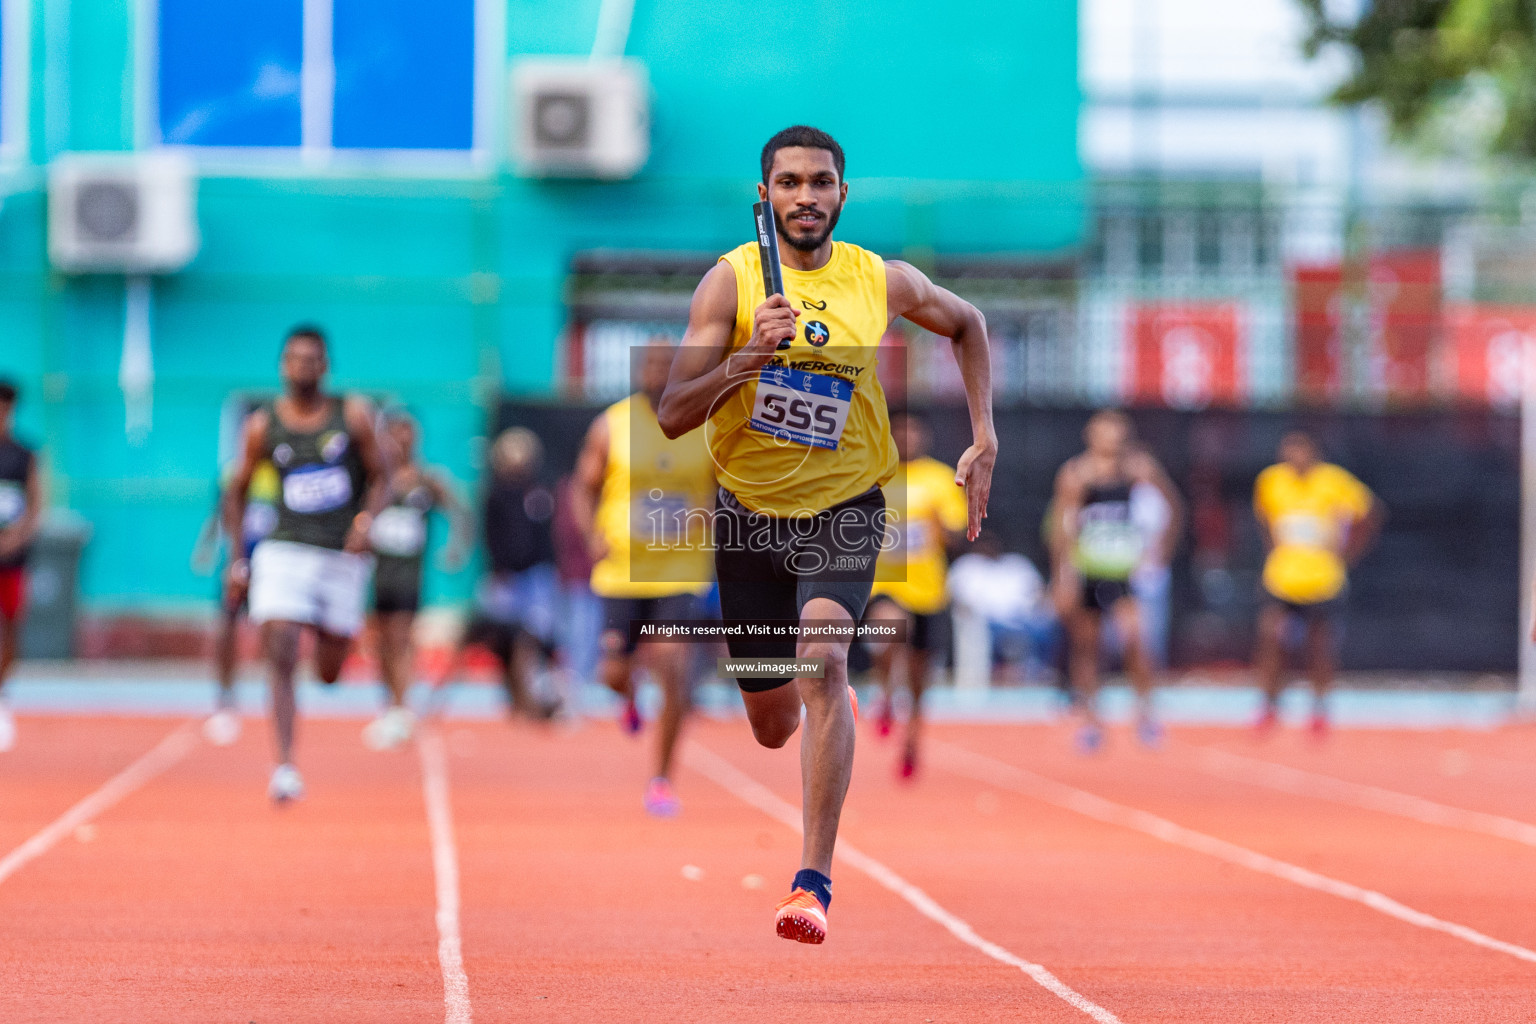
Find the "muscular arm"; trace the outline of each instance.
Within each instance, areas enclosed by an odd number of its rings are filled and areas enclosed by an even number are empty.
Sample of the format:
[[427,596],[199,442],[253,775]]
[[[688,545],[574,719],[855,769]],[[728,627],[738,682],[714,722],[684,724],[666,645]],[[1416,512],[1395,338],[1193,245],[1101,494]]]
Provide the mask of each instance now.
[[754,376],[770,360],[780,341],[794,338],[795,320],[799,315],[782,295],[770,296],[755,312],[753,336],[741,350],[725,358],[735,324],[737,298],[734,272],[728,264],[718,263],[704,277],[691,299],[688,327],[672,363],[668,382],[657,411],[659,424],[667,438],[676,438],[702,425],[720,404]]
[[1056,521],[1051,532],[1051,552],[1054,570],[1059,577],[1070,564],[1070,556],[1078,535],[1079,519],[1085,492],[1074,461],[1070,461],[1059,469],[1055,482],[1052,508]]
[[595,513],[609,454],[610,434],[606,416],[599,416],[589,427],[571,480],[570,495],[571,510],[577,529],[586,540],[590,554],[599,555],[602,544],[595,531]]
[[1385,506],[1379,500],[1372,496],[1370,505],[1365,515],[1352,523],[1349,528],[1342,556],[1346,564],[1351,567],[1357,564],[1379,536],[1386,518]]
[[890,318],[902,317],[932,333],[950,338],[965,388],[974,440],[957,464],[956,484],[966,488],[968,508],[967,539],[974,540],[981,530],[981,520],[986,518],[992,475],[997,453],[997,438],[993,422],[990,350],[985,319],[976,307],[947,290],[937,286],[916,268],[898,261],[887,261],[887,307]]
[[365,493],[362,509],[354,520],[344,548],[351,553],[363,553],[369,549],[369,534],[373,518],[390,502],[392,487],[388,453],[377,429],[377,416],[371,402],[361,398],[352,397],[345,400],[343,413],[348,432],[363,464],[365,476]]
[[449,520],[449,540],[443,554],[443,565],[450,571],[458,571],[466,564],[474,543],[474,520],[444,475],[435,471],[424,474],[424,479],[434,498],[435,503]]
[[[232,546],[237,545],[244,532],[243,525],[246,510],[249,487],[256,467],[264,459],[269,417],[265,410],[258,410],[247,416],[242,429],[240,453],[237,457],[234,471],[225,487],[222,498],[222,517],[224,533]],[[230,557],[226,572],[226,591],[230,600],[237,600],[249,581],[249,569],[243,557]]]
[[34,454],[29,463],[24,484],[24,506],[21,516],[10,526],[0,532],[0,554],[8,555],[24,549],[34,538],[40,526],[45,499],[39,457]]

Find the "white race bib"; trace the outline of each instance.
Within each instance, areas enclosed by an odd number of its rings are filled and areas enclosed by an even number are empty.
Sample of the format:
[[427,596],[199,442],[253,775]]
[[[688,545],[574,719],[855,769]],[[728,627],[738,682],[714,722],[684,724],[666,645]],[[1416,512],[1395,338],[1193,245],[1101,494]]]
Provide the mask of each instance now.
[[853,384],[839,378],[780,366],[765,366],[759,376],[753,410],[749,425],[753,430],[774,435],[781,440],[832,450],[838,449],[851,404]]
[[1274,525],[1274,534],[1277,545],[1329,549],[1335,546],[1336,531],[1331,523],[1322,517],[1311,513],[1294,513],[1278,517]]
[[353,494],[351,478],[344,466],[308,465],[290,472],[283,480],[284,503],[291,511],[302,514],[318,514],[341,508],[351,501]]
[[427,536],[425,516],[420,510],[393,505],[381,510],[374,520],[370,535],[371,544],[376,553],[388,556],[406,558],[418,556],[425,548]]
[[24,486],[11,480],[0,480],[0,528],[8,527],[20,519],[26,508],[26,492]]

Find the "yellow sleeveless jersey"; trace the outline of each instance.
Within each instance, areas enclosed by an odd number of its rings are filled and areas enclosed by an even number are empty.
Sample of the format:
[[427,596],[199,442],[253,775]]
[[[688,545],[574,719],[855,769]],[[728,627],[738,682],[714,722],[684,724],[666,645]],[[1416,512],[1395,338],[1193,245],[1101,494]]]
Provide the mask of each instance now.
[[969,519],[965,491],[954,484],[954,470],[935,459],[925,457],[902,464],[891,488],[893,517],[888,529],[894,542],[879,557],[871,596],[888,596],[911,613],[925,615],[941,612],[948,604],[946,534],[964,529]]
[[[835,241],[828,264],[812,272],[783,267],[786,295],[799,315],[795,340],[715,411],[705,427],[719,482],[751,510],[781,517],[821,511],[891,480],[899,461],[890,431],[886,400],[876,374],[879,343],[888,325],[885,262],[878,256],[853,245]],[[736,317],[728,351],[735,352],[751,339],[755,310],[765,299],[758,246],[753,241],[722,256],[734,272],[737,294]]]
[[608,452],[594,525],[609,549],[591,573],[591,589],[599,596],[613,598],[646,598],[705,592],[712,577],[713,556],[709,525],[715,490],[712,464],[700,429],[671,441],[660,430],[655,412],[645,395],[635,394],[612,405],[603,413],[609,432]]
[[1349,529],[1369,513],[1373,499],[1371,492],[1354,476],[1335,464],[1319,464],[1303,476],[1283,462],[1265,469],[1256,480],[1254,502],[1256,514],[1267,523],[1275,544],[1265,562],[1262,579],[1265,589],[1276,598],[1298,604],[1313,604],[1333,599],[1343,590],[1347,580],[1347,567],[1341,555]]

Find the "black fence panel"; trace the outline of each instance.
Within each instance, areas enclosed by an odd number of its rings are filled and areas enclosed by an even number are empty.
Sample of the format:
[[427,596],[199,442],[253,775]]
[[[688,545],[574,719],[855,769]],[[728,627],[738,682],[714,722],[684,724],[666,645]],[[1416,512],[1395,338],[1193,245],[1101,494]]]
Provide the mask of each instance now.
[[[1389,510],[1384,536],[1352,575],[1342,659],[1345,669],[1427,672],[1513,672],[1517,659],[1519,526],[1518,421],[1514,416],[1480,411],[1388,414],[1132,410],[1139,435],[1164,464],[1190,506],[1190,524],[1174,565],[1171,659],[1175,667],[1235,665],[1248,661],[1260,595],[1261,543],[1251,509],[1252,485],[1259,471],[1274,461],[1279,440],[1288,429],[1306,429],[1317,438],[1327,459],[1343,465],[1374,490]],[[1001,448],[987,528],[1045,568],[1042,528],[1058,466],[1079,449],[1089,409],[1007,408],[996,413]],[[498,429],[518,424],[533,429],[546,442],[546,470],[553,479],[570,471],[596,407],[508,400],[499,408]],[[934,437],[934,456],[954,463],[969,442],[969,419],[963,406],[924,409]]]

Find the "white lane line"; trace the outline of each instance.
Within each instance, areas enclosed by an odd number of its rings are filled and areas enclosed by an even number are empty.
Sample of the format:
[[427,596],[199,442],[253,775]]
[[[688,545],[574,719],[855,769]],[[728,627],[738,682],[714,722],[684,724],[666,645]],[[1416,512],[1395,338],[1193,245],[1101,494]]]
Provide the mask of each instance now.
[[442,740],[434,730],[420,736],[418,747],[423,773],[423,792],[429,826],[436,891],[436,924],[439,934],[438,953],[444,989],[445,1024],[470,1024],[472,1016],[467,977],[463,963],[460,923],[460,896],[458,859],[450,801],[446,758]]
[[176,728],[146,753],[120,771],[100,787],[70,808],[54,821],[0,859],[0,884],[25,865],[43,855],[60,840],[108,809],[186,756],[198,743],[198,733],[194,724],[186,723]]
[[[1043,988],[1101,1024],[1119,1024],[1119,1018],[1066,985],[1044,967],[1021,958],[1000,946],[979,936],[970,925],[937,903],[923,891],[880,862],[840,838],[835,856],[907,902],[920,913],[949,931],[955,938],[999,962],[1019,969]],[[684,759],[689,765],[738,798],[798,833],[802,827],[800,812],[729,762],[694,742],[685,748]]]
[[1468,810],[1375,786],[1357,783],[1272,762],[1247,757],[1212,748],[1199,748],[1199,769],[1209,774],[1306,797],[1312,797],[1398,816],[1429,824],[1485,834],[1536,847],[1536,825],[1498,815]]
[[1413,909],[1379,892],[1353,885],[1184,827],[1153,814],[1120,804],[1040,775],[948,743],[932,743],[931,748],[955,773],[1061,807],[1105,823],[1130,828],[1171,844],[1196,851],[1321,892],[1356,902],[1393,918],[1421,928],[1445,933],[1477,946],[1507,954],[1527,962],[1536,963],[1536,951],[1483,934],[1471,928]]

